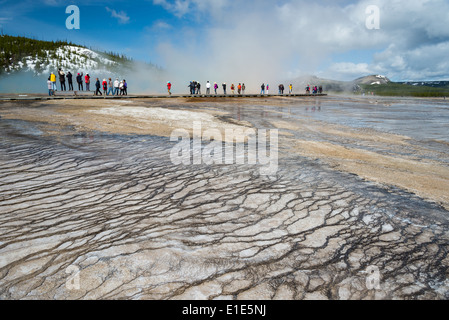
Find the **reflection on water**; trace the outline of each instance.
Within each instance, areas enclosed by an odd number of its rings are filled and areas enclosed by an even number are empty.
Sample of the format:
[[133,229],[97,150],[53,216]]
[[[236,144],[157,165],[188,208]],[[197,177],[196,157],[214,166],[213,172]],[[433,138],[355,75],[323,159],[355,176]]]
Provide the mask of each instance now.
[[369,128],[379,131],[408,136],[418,140],[436,140],[449,142],[449,104],[439,103],[435,104],[409,101],[408,103],[400,103],[376,101],[344,101],[334,102],[322,98],[305,104],[301,100],[297,105],[291,104],[277,107],[268,105],[230,107],[230,110],[234,109],[234,119],[246,121],[256,121],[262,119],[301,119],[309,117],[315,120],[357,128]]
[[[448,269],[449,217],[444,208],[397,188],[379,185],[333,169],[319,161],[284,152],[280,159],[278,175],[271,177],[260,176],[258,168],[249,165],[173,166],[170,161],[171,142],[161,137],[78,132],[72,128],[53,128],[54,134],[43,134],[39,123],[0,119],[0,290],[0,299],[40,298],[45,299],[212,299],[216,298],[265,299],[377,299],[449,299]],[[403,130],[402,121],[411,126],[418,124],[418,111],[409,113],[401,120],[399,107],[362,106],[359,111],[347,104],[336,106],[323,101],[321,105],[299,106],[235,106],[227,109],[236,119],[249,121],[261,128],[271,128],[270,120],[308,118],[360,127],[363,123],[374,126],[397,133]],[[65,270],[71,266],[81,269],[81,286],[79,291],[67,291]],[[366,287],[366,271],[375,266],[383,277],[378,291]],[[428,140],[430,134],[440,138],[441,133],[424,130],[417,133]],[[430,108],[425,117],[439,123],[434,108]]]
[[305,112],[314,119],[327,122],[358,128],[371,128],[383,132],[388,132],[412,137],[418,140],[439,140],[449,142],[449,105],[413,104],[396,104],[386,105],[382,103],[364,104],[356,103],[343,103],[336,105],[332,103],[323,102],[321,113],[310,113],[314,108],[318,110],[322,106],[312,107],[306,107]]

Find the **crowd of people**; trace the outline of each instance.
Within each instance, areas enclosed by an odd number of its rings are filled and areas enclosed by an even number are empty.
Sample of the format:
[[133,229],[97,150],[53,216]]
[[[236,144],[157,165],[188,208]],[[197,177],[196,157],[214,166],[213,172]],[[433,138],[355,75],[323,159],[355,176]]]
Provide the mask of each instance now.
[[[69,72],[66,75],[63,70],[59,69],[56,75],[53,71],[50,75],[47,82],[50,97],[57,91],[57,74],[59,79],[61,92],[66,91],[74,91],[75,94],[73,82],[76,80],[78,91],[85,91],[90,92],[91,76],[87,72],[85,76],[82,72],[75,76]],[[117,77],[114,82],[111,78],[100,80],[99,78],[95,78],[93,95],[108,96],[128,95],[128,84],[124,78],[121,82]],[[245,95],[246,91],[246,87],[245,83],[238,83],[238,86],[233,83],[229,86],[231,94]],[[202,95],[201,90],[202,86],[200,82],[191,80],[188,86],[191,95]],[[219,94],[219,86],[217,82],[212,83],[209,80],[205,85],[206,89],[205,94],[210,95],[213,88],[215,96]],[[308,85],[305,89],[307,94],[322,94],[323,90],[322,86],[312,86]],[[270,85],[263,83],[261,87],[260,95],[269,95],[270,91]],[[278,95],[284,95],[285,88],[284,84],[278,84]],[[228,86],[225,82],[221,84],[223,94],[228,95]],[[167,83],[167,90],[169,95],[172,95],[172,84],[169,80]],[[293,84],[288,85],[288,94],[293,94]],[[68,88],[65,86],[67,80]]]
[[[190,81],[190,84],[186,87],[190,90],[190,95],[201,95],[201,84],[197,81]],[[233,82],[230,87],[231,94],[235,95],[236,90],[238,95],[244,95],[246,91],[246,85],[243,83],[239,83],[236,87]],[[216,82],[212,85],[210,81],[207,81],[206,86],[206,95],[211,95],[211,89],[213,89],[215,96],[219,94],[218,90],[219,86]],[[262,83],[260,95],[268,95],[270,88],[269,84]],[[323,90],[321,85],[320,87],[314,86],[312,94],[322,94]],[[281,83],[278,87],[278,94],[283,95],[285,90],[285,86]],[[224,95],[228,95],[227,89],[228,87],[226,83],[222,83],[222,92]],[[167,89],[170,96],[171,94],[172,84],[169,80],[167,83]],[[293,86],[291,83],[288,87],[288,94],[293,94]],[[306,94],[310,94],[310,84],[306,88]]]
[[[201,83],[197,81],[190,81],[190,84],[186,87],[188,87],[191,95],[201,95]],[[236,89],[239,95],[245,94],[246,87],[244,83],[240,83],[236,86],[233,84],[231,84],[230,89],[233,95],[234,94],[235,94]],[[206,95],[210,95],[211,93],[211,89],[213,89],[216,96],[217,95],[219,94],[219,86],[215,81],[213,85],[212,85],[210,81],[207,81],[206,85]],[[221,85],[223,92],[223,94],[227,95],[227,90],[228,86],[226,83],[222,83]],[[171,89],[172,85],[171,82],[168,82],[167,86],[169,94],[171,95]]]
[[[90,92],[91,76],[87,72],[85,76],[82,72],[74,76],[70,71],[66,74],[61,68],[57,72],[60,84],[60,92],[67,91],[72,91],[76,94],[73,84],[73,80],[76,80],[78,87],[78,91],[84,91],[84,84],[85,86],[85,91]],[[94,95],[103,95],[107,96],[111,95],[113,96],[124,95],[128,95],[128,84],[124,78],[121,82],[117,77],[114,82],[111,78],[105,79],[101,82],[99,78],[96,78]],[[49,96],[54,96],[57,89],[57,78],[56,74],[52,72],[49,77],[47,83],[49,92]],[[66,86],[66,80],[68,85],[68,90]]]
[[[312,94],[321,94],[323,93],[323,89],[322,86],[316,87],[318,86],[313,86],[312,89]],[[306,89],[306,93],[309,94],[311,93],[311,86],[309,85],[307,85]]]

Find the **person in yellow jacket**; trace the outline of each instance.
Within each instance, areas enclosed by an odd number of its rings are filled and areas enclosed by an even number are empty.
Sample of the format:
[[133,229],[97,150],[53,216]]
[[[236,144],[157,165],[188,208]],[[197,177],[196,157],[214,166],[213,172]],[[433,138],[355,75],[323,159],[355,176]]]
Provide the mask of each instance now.
[[56,75],[52,72],[50,76],[50,80],[52,83],[53,91],[56,91]]

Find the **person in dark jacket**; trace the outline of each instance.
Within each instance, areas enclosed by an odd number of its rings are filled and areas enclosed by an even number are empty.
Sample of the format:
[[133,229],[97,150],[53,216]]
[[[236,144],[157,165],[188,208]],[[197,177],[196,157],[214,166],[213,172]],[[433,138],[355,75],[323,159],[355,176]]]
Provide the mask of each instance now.
[[100,88],[101,88],[101,84],[98,77],[97,79],[96,77],[96,82],[95,84],[96,88],[95,95],[102,95]]
[[84,91],[82,90],[84,90],[83,85],[83,73],[80,74],[79,72],[76,78],[78,85],[78,90]]
[[69,91],[73,91],[74,90],[73,87],[73,76],[69,71],[66,76],[68,81],[68,89]]
[[193,95],[195,94],[195,88],[196,86],[193,81],[191,81],[189,86],[188,86],[190,89],[190,94]]
[[123,93],[124,95],[128,95],[127,88],[128,90],[128,85],[125,79],[123,81]]
[[66,91],[65,77],[65,73],[61,70],[63,69],[60,69],[58,70],[60,83],[61,89],[61,91]]

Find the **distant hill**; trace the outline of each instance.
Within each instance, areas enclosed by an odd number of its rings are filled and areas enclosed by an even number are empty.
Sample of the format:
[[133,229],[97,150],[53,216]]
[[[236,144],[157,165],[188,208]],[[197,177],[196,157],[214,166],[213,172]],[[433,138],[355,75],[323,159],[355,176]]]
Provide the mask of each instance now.
[[290,85],[290,82],[296,90],[305,90],[305,87],[309,85],[312,86],[323,86],[323,89],[327,92],[337,92],[352,91],[353,84],[349,82],[333,80],[319,78],[315,76],[311,75],[307,75],[305,76],[299,77],[295,79],[287,81]]
[[79,71],[95,73],[114,73],[118,69],[131,64],[132,60],[122,55],[113,53],[99,52],[65,41],[44,41],[21,37],[2,35],[0,38],[0,75],[6,75],[24,71],[33,73],[37,75],[47,74],[60,68],[74,72]]
[[353,81],[354,84],[361,85],[378,85],[387,84],[391,82],[387,77],[380,75],[369,75],[371,76],[367,76],[359,78]]
[[158,89],[151,88],[161,82],[163,70],[150,63],[135,61],[123,55],[111,52],[103,52],[65,41],[45,41],[28,38],[5,35],[0,35],[0,92],[43,92],[46,88],[46,81],[51,72],[56,73],[61,68],[66,74],[69,70],[72,74],[81,73],[88,73],[93,77],[106,78],[110,77],[123,79],[127,79],[129,85],[134,91],[145,92]]
[[449,81],[410,81],[406,82],[398,82],[396,83],[409,85],[416,86],[424,86],[437,88],[441,87],[445,87],[449,86]]
[[361,85],[379,85],[386,84],[391,82],[387,77],[380,75],[371,75],[363,77],[350,81],[342,81],[326,79],[319,78],[315,76],[306,76],[300,77],[290,81],[296,88],[304,88],[308,85],[315,86],[323,86],[324,91],[329,92],[356,92],[361,90]]
[[300,90],[308,85],[315,86],[323,86],[324,91],[330,93],[351,93],[355,94],[372,93],[376,95],[387,96],[401,96],[424,97],[442,97],[449,96],[449,81],[425,81],[403,82],[394,82],[382,75],[369,75],[350,81],[343,81],[324,79],[313,76],[303,76],[290,81],[294,86]]

